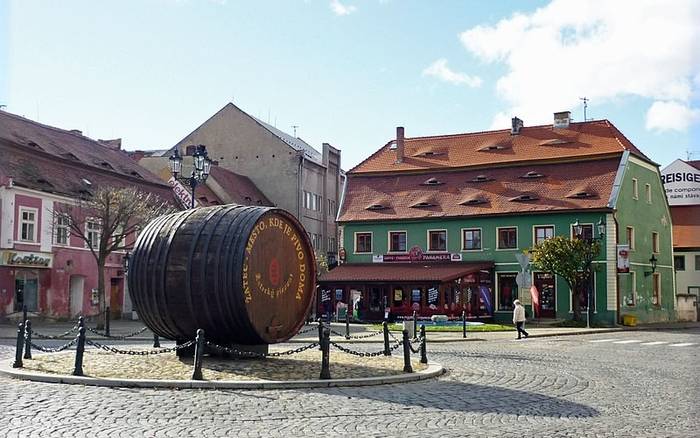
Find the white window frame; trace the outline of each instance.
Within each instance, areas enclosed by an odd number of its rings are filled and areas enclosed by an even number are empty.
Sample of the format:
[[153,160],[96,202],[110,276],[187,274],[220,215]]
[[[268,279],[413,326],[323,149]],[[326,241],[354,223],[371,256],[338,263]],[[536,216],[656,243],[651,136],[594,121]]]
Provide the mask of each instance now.
[[[353,233],[353,238],[354,254],[373,254],[373,249],[374,241],[373,232],[371,231],[359,231]],[[357,242],[358,234],[369,234],[370,236],[370,250],[368,251],[358,252],[357,247]]]
[[645,189],[646,201],[649,205],[650,204],[652,203],[652,199],[651,184],[647,183],[645,185]]
[[[426,247],[428,253],[447,253],[449,249],[448,230],[446,229],[427,229],[426,232]],[[443,232],[444,230],[445,236],[445,250],[434,250],[430,248],[431,241],[430,236],[430,232]]]
[[660,235],[657,231],[652,231],[652,253],[657,254],[661,253],[660,252]]
[[[398,254],[404,254],[408,252],[408,247],[407,230],[389,230],[387,233],[387,253]],[[406,247],[404,251],[396,251],[392,250],[391,246],[392,242],[391,237],[392,233],[403,233],[405,236],[405,245]]]
[[[462,252],[480,252],[484,250],[484,235],[482,227],[470,227],[468,228],[461,228],[460,233],[461,241],[460,246]],[[465,232],[468,231],[477,231],[477,229],[480,233],[480,249],[467,249],[465,245]]]
[[[635,231],[634,227],[630,226],[626,226],[625,230],[626,232],[626,239],[631,251],[635,251],[636,246],[635,241],[636,240]],[[629,234],[630,238],[628,238],[628,234],[627,231],[631,229],[631,234]]]
[[[542,225],[533,225],[532,228],[532,244],[533,246],[537,244],[537,240],[536,232],[537,228],[551,228],[552,230],[552,237],[556,237],[556,228],[554,224],[544,224]],[[543,239],[546,240],[547,238]]]
[[[93,249],[97,251],[99,246],[99,241],[101,237],[101,226],[98,219],[94,218],[86,218],[85,223],[85,235],[86,237],[85,248],[91,248],[87,241],[90,241],[90,243],[95,243],[90,240],[90,232],[94,232],[97,237],[97,245],[92,245]],[[98,228],[97,229],[89,227],[90,222],[91,223],[97,224]]]
[[[56,220],[54,228],[54,244],[62,246],[70,246],[70,239],[71,235],[70,228],[70,216],[63,214],[59,214],[56,216]],[[66,241],[65,243],[59,241],[58,236],[59,238],[59,229],[65,229]],[[67,223],[63,224],[60,223],[61,219],[66,219]]]
[[638,184],[638,179],[636,178],[632,178],[633,198],[634,200],[638,200],[639,199]]
[[[509,226],[496,227],[496,251],[511,251],[518,250],[519,248],[519,231],[517,226],[513,225]],[[499,236],[501,228],[502,229],[510,229],[513,228],[516,230],[516,246],[513,248],[501,248],[499,244],[500,242]]]
[[[20,206],[19,208],[18,241],[23,242],[38,243],[37,237],[38,235],[38,209],[31,207]],[[31,239],[23,239],[22,237],[23,225],[30,224],[32,225],[32,234]],[[23,213],[33,213],[33,221],[25,221],[23,217]]]

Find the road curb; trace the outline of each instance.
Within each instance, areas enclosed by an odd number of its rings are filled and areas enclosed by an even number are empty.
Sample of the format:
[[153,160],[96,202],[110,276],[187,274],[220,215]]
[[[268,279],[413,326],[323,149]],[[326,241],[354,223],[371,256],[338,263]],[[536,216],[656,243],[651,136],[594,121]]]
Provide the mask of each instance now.
[[95,378],[83,376],[57,375],[30,371],[20,368],[11,368],[11,361],[0,362],[0,375],[20,380],[48,383],[73,384],[91,386],[137,388],[205,389],[294,389],[384,385],[419,381],[437,377],[446,371],[440,363],[428,362],[428,368],[421,371],[390,376],[360,378],[316,380],[272,381],[268,380],[246,381],[214,381],[180,380],[130,379]]

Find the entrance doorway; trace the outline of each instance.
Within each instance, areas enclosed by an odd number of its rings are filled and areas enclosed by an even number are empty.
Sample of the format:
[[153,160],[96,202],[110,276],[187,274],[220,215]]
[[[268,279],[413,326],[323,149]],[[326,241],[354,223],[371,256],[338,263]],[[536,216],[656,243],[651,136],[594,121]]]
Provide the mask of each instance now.
[[83,310],[84,284],[85,277],[81,276],[74,275],[70,277],[70,312],[71,318],[82,314]]
[[27,311],[32,312],[38,312],[38,279],[35,273],[18,270],[16,274],[15,280],[14,311],[22,311],[24,305],[27,307]]
[[113,319],[121,318],[122,308],[122,300],[121,287],[122,279],[118,278],[112,278],[110,282],[110,298],[109,302],[110,308],[110,317]]
[[552,273],[536,272],[534,275],[534,283],[539,295],[535,311],[540,318],[554,318],[556,315],[556,294],[555,277]]

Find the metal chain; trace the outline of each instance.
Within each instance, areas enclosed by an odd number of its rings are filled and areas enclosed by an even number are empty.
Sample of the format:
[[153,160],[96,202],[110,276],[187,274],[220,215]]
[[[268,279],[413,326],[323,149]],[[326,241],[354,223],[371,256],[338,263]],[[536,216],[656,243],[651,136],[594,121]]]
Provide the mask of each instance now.
[[[410,350],[414,353],[419,353],[420,351],[420,345],[422,342],[423,338],[421,337],[417,338],[416,339],[416,340],[412,342],[413,341],[409,340],[409,346]],[[414,343],[417,343],[419,346],[418,350],[417,348],[416,350],[413,346]]]
[[132,355],[153,355],[167,353],[190,347],[196,342],[192,340],[185,343],[168,348],[163,348],[155,350],[123,350],[96,342],[86,338],[85,342],[90,345],[103,350],[117,354]]
[[304,334],[317,330],[317,327],[313,327],[313,326],[303,330],[299,331],[295,336],[297,336],[303,334]]
[[[337,348],[339,350],[345,353],[361,357],[375,357],[380,356],[385,354],[383,349],[379,351],[375,352],[361,352],[357,351],[344,347],[336,342],[330,341],[330,344]],[[393,351],[401,345],[397,343],[389,349]]]
[[319,342],[314,342],[304,346],[289,350],[280,352],[264,353],[260,353],[249,351],[242,351],[235,348],[215,344],[208,341],[207,340],[206,345],[218,350],[241,357],[255,358],[276,357],[296,354],[315,347],[319,346]]
[[34,342],[30,342],[31,347],[39,351],[47,353],[55,353],[60,352],[66,350],[74,345],[78,342],[78,337],[61,346],[55,348],[43,347],[33,343]]
[[148,327],[144,327],[136,331],[126,335],[114,336],[109,335],[109,336],[104,333],[100,332],[97,330],[86,326],[85,328],[89,331],[100,336],[105,337],[110,339],[123,340],[127,338],[135,336],[142,333],[148,329]]
[[32,331],[32,336],[43,339],[57,339],[62,338],[78,330],[78,326],[76,325],[72,327],[72,328],[65,332],[61,334],[57,335],[44,335],[33,330]]
[[373,337],[383,333],[383,330],[364,335],[348,336],[347,336],[332,329],[330,329],[330,333],[335,335],[337,336],[341,336],[347,339],[361,339]]

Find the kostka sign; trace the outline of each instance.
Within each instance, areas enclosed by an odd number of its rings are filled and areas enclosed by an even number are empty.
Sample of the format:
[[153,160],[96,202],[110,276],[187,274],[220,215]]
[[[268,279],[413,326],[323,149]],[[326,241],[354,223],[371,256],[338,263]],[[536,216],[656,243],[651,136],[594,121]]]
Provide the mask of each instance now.
[[700,170],[679,159],[678,159],[661,171],[661,177],[665,190],[669,205],[700,205]]

